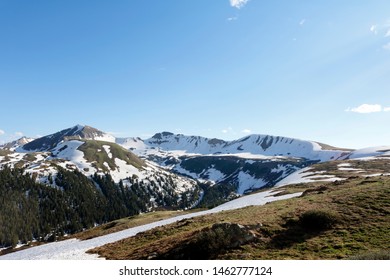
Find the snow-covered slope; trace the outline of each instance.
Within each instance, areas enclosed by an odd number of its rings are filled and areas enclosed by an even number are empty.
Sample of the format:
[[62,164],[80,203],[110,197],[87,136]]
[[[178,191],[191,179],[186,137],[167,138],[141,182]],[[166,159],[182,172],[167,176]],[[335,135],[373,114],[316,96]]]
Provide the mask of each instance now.
[[141,151],[147,149],[147,147],[145,143],[141,138],[137,137],[136,138],[132,137],[130,138],[116,138],[116,143],[120,145],[129,150],[134,150]]
[[122,139],[121,142],[126,143],[125,147],[133,150],[140,155],[146,155],[151,153],[151,148],[155,151],[162,151],[179,154],[199,154],[203,155],[218,154],[240,154],[244,153],[254,155],[295,157],[304,158],[312,160],[324,161],[335,160],[345,156],[351,150],[345,149],[337,149],[335,148],[325,149],[318,142],[306,141],[285,137],[265,135],[252,135],[233,141],[226,141],[218,139],[211,139],[198,136],[188,136],[166,132],[155,134],[152,138],[144,140],[142,145],[141,139],[127,141]]
[[361,159],[363,158],[370,159],[374,157],[390,157],[390,146],[381,146],[377,147],[373,147],[356,150],[351,153],[348,157],[350,159]]
[[177,159],[178,163],[173,165],[172,170],[178,173],[202,180],[208,181],[214,184],[218,184],[235,186],[237,193],[241,194],[255,190],[264,187],[272,187],[277,182],[291,173],[308,165],[308,160],[283,157],[254,156],[251,158],[242,157],[242,154],[234,155],[219,154],[217,155],[182,156]]
[[278,187],[292,184],[296,184],[314,182],[325,182],[329,181],[332,182],[340,180],[344,180],[343,178],[339,178],[334,175],[327,174],[326,175],[324,171],[314,171],[311,167],[307,167],[307,168],[302,169],[295,172],[285,178],[277,183],[276,186]]
[[341,159],[349,155],[350,150],[344,149],[338,149],[315,142],[277,136],[263,135],[252,135],[233,141],[227,141],[196,136],[188,136],[166,132],[156,134],[151,138],[144,140],[137,138],[117,139],[117,143],[134,152],[142,158],[150,160],[175,172],[200,180],[204,180],[222,184],[233,185],[237,186],[237,192],[241,194],[256,189],[273,186],[280,180],[297,170],[313,163]]
[[352,177],[362,177],[364,178],[376,176],[389,176],[390,164],[390,155],[388,150],[381,147],[381,149],[374,148],[364,149],[352,154],[352,158],[341,161],[333,161],[315,164],[297,171],[291,174],[276,184],[276,187],[293,184],[328,182],[342,181],[347,180]]

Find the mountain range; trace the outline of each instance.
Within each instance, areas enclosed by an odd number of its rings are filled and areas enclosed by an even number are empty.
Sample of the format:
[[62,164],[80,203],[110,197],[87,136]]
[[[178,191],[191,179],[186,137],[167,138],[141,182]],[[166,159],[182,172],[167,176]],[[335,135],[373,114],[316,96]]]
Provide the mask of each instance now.
[[170,177],[174,182],[173,190],[179,194],[186,191],[195,192],[201,192],[195,187],[197,181],[210,186],[221,185],[232,186],[237,194],[243,194],[265,187],[272,187],[292,173],[315,163],[373,156],[378,156],[387,152],[390,147],[379,147],[356,150],[341,148],[337,148],[317,142],[278,136],[264,135],[252,135],[233,141],[227,141],[219,139],[196,136],[188,136],[166,132],[158,133],[148,139],[142,139],[138,137],[124,138],[118,138],[89,126],[77,125],[37,139],[24,137],[0,147],[0,165],[23,168],[28,174],[33,174],[38,181],[46,184],[50,184],[48,177],[56,178],[57,166],[70,170],[77,170],[89,177],[95,174],[110,174],[115,182],[121,181],[126,185],[130,185],[128,178],[135,178],[146,183],[152,182],[162,187],[160,178]]
[[142,139],[138,137],[118,138],[89,126],[78,125],[37,139],[23,137],[0,147],[0,200],[4,202],[0,206],[0,247],[15,246],[18,242],[27,243],[32,240],[47,241],[56,239],[65,234],[72,234],[113,220],[161,209],[179,210],[197,208],[212,208],[220,204],[228,206],[228,201],[263,188],[271,188],[264,193],[277,191],[280,186],[310,182],[314,184],[329,181],[336,183],[360,176],[370,177],[387,174],[388,167],[386,159],[390,158],[390,146],[375,147],[357,150],[337,148],[322,143],[272,135],[252,135],[233,141],[161,132],[148,139]]

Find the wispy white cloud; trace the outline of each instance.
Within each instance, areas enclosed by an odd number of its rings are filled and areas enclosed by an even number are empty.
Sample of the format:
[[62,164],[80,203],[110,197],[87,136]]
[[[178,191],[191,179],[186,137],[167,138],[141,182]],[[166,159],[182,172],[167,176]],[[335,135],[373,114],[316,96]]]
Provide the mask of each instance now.
[[[344,111],[349,112],[360,113],[362,114],[375,113],[385,111],[382,106],[383,105],[375,104],[363,104],[359,106],[354,108],[349,108]],[[385,109],[387,109],[386,107]]]
[[252,132],[250,129],[245,129],[241,131],[242,133],[249,134]]
[[228,127],[228,128],[222,130],[222,133],[228,134],[227,133],[233,132],[233,128],[232,127]]
[[5,133],[5,131],[0,129],[0,135],[4,135]]
[[370,27],[370,31],[376,35],[377,33],[378,35],[378,29],[377,25],[373,25]]
[[238,17],[236,16],[232,17],[227,18],[227,21],[234,21],[238,20]]
[[383,49],[390,51],[390,42],[382,46]]
[[372,24],[370,27],[370,32],[376,35],[378,35],[386,37],[390,37],[390,20],[387,21],[379,24]]
[[245,6],[249,0],[230,0],[230,4],[231,6],[236,8],[239,9]]
[[15,136],[18,137],[22,137],[24,135],[23,132],[15,132]]

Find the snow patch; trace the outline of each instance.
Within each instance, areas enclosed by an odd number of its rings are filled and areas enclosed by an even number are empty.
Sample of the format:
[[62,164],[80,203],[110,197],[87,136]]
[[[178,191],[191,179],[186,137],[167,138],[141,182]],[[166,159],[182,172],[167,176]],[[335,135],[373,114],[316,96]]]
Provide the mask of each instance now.
[[126,161],[116,158],[115,159],[115,163],[117,167],[115,170],[110,172],[113,179],[117,184],[121,179],[122,179],[130,177],[134,175],[138,176],[141,179],[146,178],[145,174],[138,169],[132,165],[127,164]]
[[214,168],[211,168],[207,170],[207,172],[203,175],[206,175],[210,181],[217,182],[221,180],[225,177],[225,174]]
[[249,160],[254,159],[270,160],[279,159],[286,159],[286,157],[284,156],[270,156],[258,154],[246,153],[224,153],[222,154],[207,154],[204,156],[212,156],[229,157],[233,156],[236,157]]
[[322,174],[326,172],[325,171],[311,172],[309,171],[313,169],[310,167],[306,167],[295,172],[285,178],[277,183],[276,186],[278,187],[293,184],[305,183],[316,182],[326,182],[330,181],[331,182],[340,180],[344,180],[346,179],[335,177],[337,176],[332,175],[328,175]]
[[351,165],[351,163],[342,163],[337,165],[339,166],[337,167],[350,167]]
[[343,171],[357,171],[361,172],[361,171],[365,172],[364,171],[363,169],[359,169],[346,167],[340,167],[342,168],[338,168],[338,170]]
[[351,159],[356,159],[369,160],[373,158],[374,156],[374,160],[376,156],[390,156],[390,146],[381,146],[377,147],[373,147],[356,150],[357,151],[352,152],[350,156],[348,157]]
[[390,176],[390,173],[378,173],[374,174],[364,175],[367,177],[371,177],[386,176]]
[[187,170],[183,168],[179,165],[175,166],[173,170],[179,173],[180,174],[184,174],[182,175],[188,176],[192,178],[198,178],[198,175],[194,173],[190,172]]
[[96,171],[96,169],[92,167],[92,164],[88,162],[84,157],[84,153],[78,149],[84,142],[76,140],[72,140],[70,141],[65,141],[61,143],[57,146],[53,152],[56,156],[58,158],[64,159],[69,162],[58,163],[61,167],[68,169],[66,165],[74,165],[80,170],[87,176],[93,175]]
[[254,189],[258,189],[266,185],[266,183],[265,181],[261,179],[257,179],[253,177],[249,174],[245,172],[241,171],[240,171],[238,175],[238,186],[237,193],[240,194],[244,194],[247,190]]
[[120,145],[129,150],[138,150],[138,151],[142,150],[146,150],[147,147],[142,139],[138,138],[117,138],[116,141],[116,143]]
[[94,140],[108,142],[114,143],[116,142],[116,138],[114,136],[107,134],[103,134],[103,136],[96,136],[95,135]]
[[104,145],[101,147],[103,147],[107,154],[110,159],[112,158],[112,154],[110,150],[111,147],[108,145]]

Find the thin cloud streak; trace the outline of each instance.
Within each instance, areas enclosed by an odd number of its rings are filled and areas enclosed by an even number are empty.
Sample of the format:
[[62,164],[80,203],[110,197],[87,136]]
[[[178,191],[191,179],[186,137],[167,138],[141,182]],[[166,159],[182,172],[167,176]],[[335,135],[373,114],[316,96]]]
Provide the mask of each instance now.
[[376,113],[381,112],[385,112],[390,111],[390,108],[388,107],[383,108],[382,105],[378,104],[363,104],[359,106],[354,108],[349,108],[344,111],[349,112],[351,112],[363,114]]
[[378,32],[377,25],[373,25],[370,27],[370,31],[376,35],[377,33],[378,35]]
[[231,17],[227,18],[227,21],[234,21],[238,20],[238,18],[236,15],[235,17]]
[[228,127],[228,128],[222,130],[221,132],[225,134],[234,132],[233,128],[232,127]]
[[382,46],[383,49],[389,51],[390,51],[390,42]]

